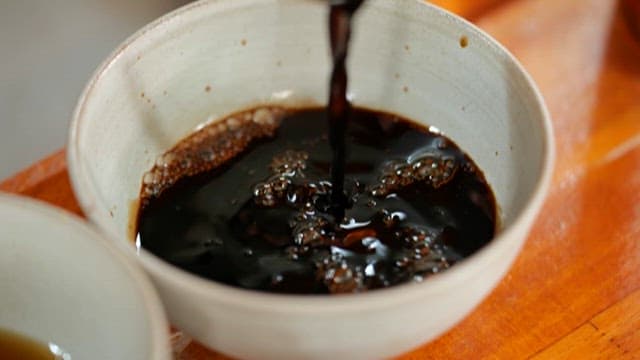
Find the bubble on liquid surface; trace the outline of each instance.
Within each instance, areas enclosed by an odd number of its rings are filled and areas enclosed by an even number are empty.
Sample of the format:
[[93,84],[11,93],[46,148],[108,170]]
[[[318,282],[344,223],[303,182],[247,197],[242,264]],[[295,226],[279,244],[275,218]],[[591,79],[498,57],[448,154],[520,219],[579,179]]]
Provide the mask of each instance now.
[[317,278],[323,281],[323,282],[330,292],[334,294],[360,292],[365,291],[364,280],[365,275],[363,270],[350,266],[344,259],[335,256],[331,256],[318,263],[316,273]]
[[202,173],[219,166],[241,153],[249,144],[255,140],[273,136],[283,117],[287,115],[287,110],[277,107],[265,107],[252,112],[248,117],[242,116],[231,116],[218,122],[210,124],[187,138],[167,152],[157,157],[151,170],[144,176],[141,193],[143,205],[150,198],[158,197],[165,190],[182,178]]
[[274,156],[269,167],[273,175],[265,182],[261,182],[254,186],[253,194],[256,204],[266,207],[272,207],[285,202],[296,204],[303,200],[308,192],[301,188],[292,186],[293,180],[305,177],[302,172],[306,167],[306,161],[308,158],[308,152],[288,150],[283,153]]
[[275,173],[284,174],[296,173],[305,170],[307,165],[306,162],[309,156],[307,152],[301,151],[288,150],[276,156],[272,160],[270,166],[271,171]]
[[316,215],[302,215],[297,217],[298,221],[294,222],[292,233],[294,243],[299,246],[303,245],[307,246],[320,245],[325,243],[330,236],[327,227],[330,223],[325,219]]
[[[385,273],[376,271],[376,261],[384,261],[390,250],[378,237],[377,229],[366,227],[373,219],[360,223],[353,218],[345,218],[342,224],[336,225],[327,211],[326,205],[332,189],[331,183],[325,180],[307,180],[303,171],[307,169],[309,156],[308,152],[290,149],[274,156],[268,167],[271,173],[270,177],[254,186],[254,200],[257,205],[267,207],[290,206],[299,211],[288,221],[292,238],[290,245],[283,249],[283,254],[290,260],[297,261],[314,253],[316,257],[316,277],[324,283],[330,293],[364,292],[374,281],[381,286],[388,286],[392,284]],[[428,229],[405,223],[408,215],[400,211],[383,209],[378,210],[377,220],[391,238],[386,240],[393,243],[404,244],[404,248],[391,261],[390,266],[395,267],[395,275],[405,274],[416,281],[446,269],[457,261],[457,257],[448,257],[445,245],[441,243],[438,233]],[[357,181],[347,181],[346,187],[354,207],[361,200],[363,208],[372,208],[378,205],[374,197],[387,196],[393,192],[417,182],[422,182],[436,188],[451,180],[457,169],[455,161],[449,157],[428,154],[407,160],[387,162],[372,192]],[[365,253],[376,254],[379,258],[361,266],[351,265],[343,255],[350,252],[342,247],[358,249]],[[332,252],[322,252],[326,247],[332,247]]]
[[410,160],[399,160],[388,162],[383,168],[377,183],[371,187],[370,194],[375,197],[381,197],[386,196],[396,191],[401,188],[420,182],[425,183],[434,188],[438,188],[449,182],[454,176],[457,170],[458,165],[454,158],[438,154],[426,154]]

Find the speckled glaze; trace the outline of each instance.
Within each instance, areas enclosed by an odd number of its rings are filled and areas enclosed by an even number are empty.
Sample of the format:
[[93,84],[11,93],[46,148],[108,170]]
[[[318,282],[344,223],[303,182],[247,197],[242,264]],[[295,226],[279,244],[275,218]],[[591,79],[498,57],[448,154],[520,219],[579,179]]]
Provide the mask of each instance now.
[[[548,190],[554,155],[549,117],[540,94],[524,70],[508,52],[488,36],[460,18],[417,0],[370,0],[357,16],[350,60],[350,96],[357,105],[394,112],[442,130],[472,156],[492,185],[501,210],[502,230],[491,244],[455,267],[421,284],[410,284],[364,294],[333,297],[271,295],[232,288],[197,278],[165,263],[142,249],[136,255],[154,280],[173,323],[209,347],[240,358],[271,359],[361,359],[385,358],[411,349],[449,329],[475,307],[499,281],[516,256]],[[127,254],[136,254],[130,234],[131,203],[137,198],[144,172],[151,168],[157,157],[203,123],[214,121],[225,114],[263,103],[288,105],[323,104],[326,99],[329,66],[325,2],[314,0],[213,0],[194,3],[154,22],[131,37],[99,68],[81,97],[72,123],[68,149],[68,162],[74,190],[88,218],[101,229],[119,240],[120,248]]]

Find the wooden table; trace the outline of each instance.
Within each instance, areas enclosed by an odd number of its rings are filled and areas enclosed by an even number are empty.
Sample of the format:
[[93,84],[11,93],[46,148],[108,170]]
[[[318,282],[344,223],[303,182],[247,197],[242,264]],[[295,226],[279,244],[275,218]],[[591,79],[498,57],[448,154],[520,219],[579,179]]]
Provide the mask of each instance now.
[[[640,359],[640,39],[634,39],[625,23],[617,2],[613,0],[440,0],[435,2],[469,18],[495,37],[516,55],[536,80],[546,99],[553,118],[558,155],[553,185],[547,202],[522,252],[512,269],[491,295],[460,324],[436,340],[406,355],[400,359],[474,359],[489,358],[512,359],[578,359],[601,358]],[[56,153],[0,184],[0,189],[40,199],[82,215],[70,188],[63,151]],[[228,359],[210,352],[179,333],[175,333],[174,340],[178,359]]]

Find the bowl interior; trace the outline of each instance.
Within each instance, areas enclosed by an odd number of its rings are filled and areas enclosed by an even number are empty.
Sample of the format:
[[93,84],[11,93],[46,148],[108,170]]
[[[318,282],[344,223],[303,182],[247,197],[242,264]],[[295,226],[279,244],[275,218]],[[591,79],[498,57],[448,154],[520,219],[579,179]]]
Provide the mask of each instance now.
[[[156,158],[202,124],[239,110],[262,103],[281,103],[286,105],[325,104],[329,66],[325,2],[314,0],[235,0],[200,2],[180,10],[152,24],[129,39],[98,71],[77,108],[69,148],[69,157],[75,189],[88,217],[123,240],[130,238],[131,203],[138,197],[143,173],[151,168]],[[527,204],[542,176],[546,153],[544,111],[540,99],[525,74],[508,54],[480,31],[461,20],[420,1],[371,0],[358,15],[349,62],[351,96],[356,105],[394,112],[441,130],[468,152],[484,172],[496,195],[504,228],[509,227]]]
[[0,289],[0,327],[26,335],[45,344],[51,342],[61,347],[75,359],[168,359],[167,324],[157,296],[140,270],[123,259],[123,255],[110,248],[105,240],[79,221],[60,212],[22,198],[0,195]]

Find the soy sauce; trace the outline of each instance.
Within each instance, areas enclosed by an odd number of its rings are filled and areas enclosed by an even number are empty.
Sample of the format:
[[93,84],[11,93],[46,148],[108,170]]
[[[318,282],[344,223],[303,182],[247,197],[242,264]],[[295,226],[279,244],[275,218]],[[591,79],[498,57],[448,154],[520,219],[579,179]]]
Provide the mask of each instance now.
[[443,135],[396,115],[355,107],[351,109],[345,134],[350,153],[344,168],[345,214],[340,218],[333,213],[331,171],[333,158],[326,123],[327,113],[325,108],[288,109],[265,107],[234,114],[186,139],[164,155],[145,177],[138,223],[138,236],[143,247],[172,264],[199,276],[236,287],[277,293],[316,294],[361,292],[424,279],[448,268],[476,251],[490,241],[496,229],[496,207],[494,197],[481,171],[457,145]]
[[346,67],[352,23],[352,18],[364,0],[332,0],[330,8],[329,21],[330,43],[333,65],[329,88],[328,119],[329,137],[332,150],[331,173],[331,182],[334,186],[331,194],[332,210],[336,218],[342,218],[347,204],[344,192],[344,172],[347,155],[346,151],[345,134],[350,108],[350,104],[347,98],[347,91],[348,79]]
[[7,330],[0,328],[0,359],[7,360],[68,360],[72,358],[69,355],[63,352],[58,346],[43,344],[26,336]]

